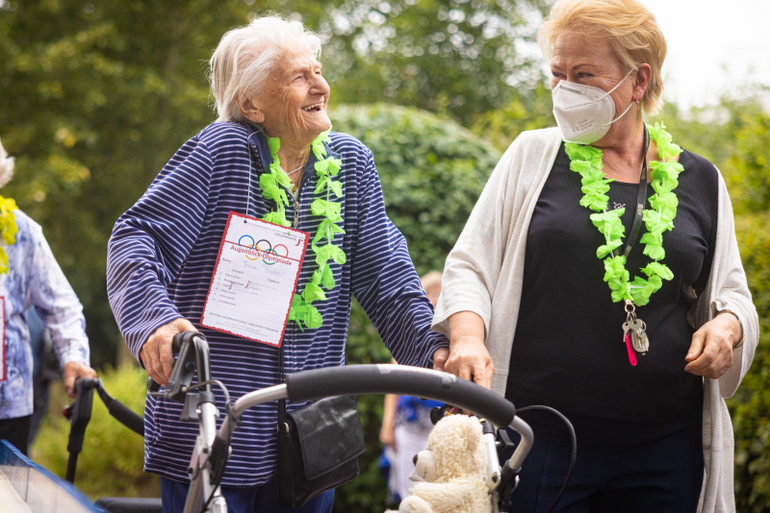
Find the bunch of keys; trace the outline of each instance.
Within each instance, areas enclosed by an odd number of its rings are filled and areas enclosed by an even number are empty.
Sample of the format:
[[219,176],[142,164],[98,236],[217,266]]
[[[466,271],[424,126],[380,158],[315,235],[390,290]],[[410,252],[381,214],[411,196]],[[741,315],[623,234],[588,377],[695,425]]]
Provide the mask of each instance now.
[[635,318],[627,321],[623,326],[624,330],[630,333],[631,342],[635,351],[643,355],[647,353],[649,349],[649,340],[646,334],[646,324],[640,319]]
[[626,301],[625,309],[627,313],[627,321],[623,324],[624,336],[624,342],[628,336],[632,346],[635,351],[644,355],[649,351],[649,340],[646,334],[646,324],[635,316],[635,305],[630,301]]

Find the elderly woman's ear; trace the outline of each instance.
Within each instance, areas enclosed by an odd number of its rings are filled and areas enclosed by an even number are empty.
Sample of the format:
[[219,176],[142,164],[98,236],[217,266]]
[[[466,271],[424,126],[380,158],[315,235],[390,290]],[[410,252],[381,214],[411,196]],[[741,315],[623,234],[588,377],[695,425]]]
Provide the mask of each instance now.
[[240,104],[240,110],[244,116],[250,121],[256,123],[263,123],[265,119],[264,113],[255,101],[251,98],[248,98]]
[[637,65],[635,82],[633,92],[633,100],[638,102],[642,100],[649,86],[650,80],[652,73],[652,69],[650,65],[646,63],[642,63]]

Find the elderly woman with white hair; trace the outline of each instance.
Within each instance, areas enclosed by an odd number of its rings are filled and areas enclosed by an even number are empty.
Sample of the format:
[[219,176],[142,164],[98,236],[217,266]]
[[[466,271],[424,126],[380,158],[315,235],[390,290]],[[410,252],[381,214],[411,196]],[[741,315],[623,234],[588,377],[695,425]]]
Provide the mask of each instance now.
[[[557,511],[574,512],[693,511],[733,511],[733,434],[724,399],[732,395],[750,366],[758,338],[758,322],[737,247],[731,206],[724,180],[712,163],[674,144],[663,124],[645,125],[642,114],[658,110],[662,88],[661,68],[666,55],[666,42],[652,14],[636,0],[562,0],[556,3],[540,31],[541,46],[550,60],[553,108],[558,128],[522,133],[512,144],[493,173],[447,263],[433,326],[451,338],[447,371],[462,375],[494,372],[492,389],[518,405],[543,404],[562,410],[574,423],[579,447],[575,472]],[[513,498],[513,510],[544,512],[560,490],[570,462],[569,435],[558,419],[538,410],[521,414],[534,428],[535,443]]]
[[[381,187],[371,152],[354,137],[329,131],[331,126],[327,113],[330,89],[321,72],[319,39],[303,29],[302,24],[265,16],[224,35],[210,62],[211,87],[219,118],[182,146],[135,205],[117,220],[108,247],[108,296],[125,341],[153,379],[164,385],[172,369],[171,341],[174,335],[185,330],[201,330],[210,343],[212,376],[224,382],[233,398],[281,382],[279,348],[203,326],[202,315],[228,216],[238,214],[309,232],[316,254],[304,259],[283,341],[283,374],[345,364],[345,344],[352,296],[360,302],[396,359],[404,364],[421,366],[438,351],[446,352],[447,340],[430,329],[433,308],[423,291],[402,235],[386,216]],[[277,408],[275,402],[247,412],[234,436],[233,451],[221,486],[230,511],[283,511],[277,500],[276,459]],[[187,467],[197,432],[195,425],[178,421],[181,405],[148,396],[145,415],[145,470],[161,475],[164,510],[182,509],[188,481]],[[333,489],[313,499],[301,511],[331,511]],[[332,258],[323,258],[317,247],[331,247]]]
[[[0,196],[0,301],[2,341],[0,345],[0,439],[8,440],[25,455],[28,450],[28,441],[33,410],[33,356],[27,322],[28,308],[34,307],[44,326],[49,329],[55,352],[64,372],[64,383],[70,397],[74,397],[74,383],[77,378],[95,378],[97,373],[89,366],[90,351],[81,304],[55,259],[39,225],[18,209],[13,199]],[[0,143],[0,187],[5,186],[13,176],[14,162]]]

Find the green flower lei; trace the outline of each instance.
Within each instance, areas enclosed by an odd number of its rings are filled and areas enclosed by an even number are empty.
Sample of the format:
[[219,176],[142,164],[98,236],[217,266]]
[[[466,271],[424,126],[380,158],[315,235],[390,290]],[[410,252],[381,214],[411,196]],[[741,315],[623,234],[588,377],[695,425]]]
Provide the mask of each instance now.
[[[317,328],[323,325],[323,319],[319,311],[312,303],[318,300],[327,300],[323,287],[330,291],[334,288],[335,282],[329,260],[341,265],[346,262],[346,255],[341,248],[333,244],[335,235],[346,231],[335,223],[342,222],[341,211],[341,204],[332,200],[332,192],[337,199],[343,195],[341,182],[332,180],[341,170],[342,160],[328,156],[324,142],[329,140],[329,129],[318,136],[311,144],[311,148],[317,160],[314,165],[318,183],[314,192],[317,196],[311,204],[311,211],[314,215],[326,217],[321,222],[311,243],[318,269],[314,271],[310,282],[306,284],[301,294],[294,294],[288,320],[296,322],[303,332],[302,324],[309,329]],[[262,174],[259,183],[264,198],[275,200],[276,210],[265,215],[262,220],[287,227],[292,226],[285,216],[285,207],[289,202],[285,189],[293,184],[280,165],[278,154],[280,147],[280,138],[268,138],[271,161],[268,172]],[[324,240],[327,244],[317,245]]]
[[650,162],[650,180],[655,193],[649,200],[651,208],[643,210],[643,219],[647,231],[639,241],[645,245],[643,253],[654,260],[641,270],[648,279],[637,276],[629,282],[629,272],[625,269],[626,259],[625,255],[616,255],[615,250],[621,246],[625,231],[620,218],[626,209],[607,210],[609,198],[605,193],[609,191],[611,179],[606,179],[602,170],[602,151],[596,148],[566,142],[565,149],[571,161],[570,169],[580,174],[583,196],[579,204],[596,212],[589,217],[605,238],[605,243],[597,249],[597,257],[604,260],[605,273],[604,280],[610,286],[613,302],[631,301],[638,306],[647,305],[651,295],[661,288],[663,280],[671,280],[674,274],[666,265],[659,262],[666,256],[662,243],[663,232],[672,231],[679,201],[673,191],[678,185],[678,176],[685,168],[673,159],[682,152],[682,148],[672,142],[672,137],[665,129],[665,125],[657,123],[653,126],[647,125],[650,137],[658,145],[660,161]]

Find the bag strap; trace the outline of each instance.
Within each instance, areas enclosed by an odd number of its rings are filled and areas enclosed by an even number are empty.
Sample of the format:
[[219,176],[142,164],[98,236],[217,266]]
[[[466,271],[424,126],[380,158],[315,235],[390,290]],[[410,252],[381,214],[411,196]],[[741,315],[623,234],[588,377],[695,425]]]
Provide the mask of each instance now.
[[[278,401],[277,431],[283,428],[288,432],[286,400],[285,397]],[[285,341],[283,341],[279,349],[278,367],[280,383],[285,383],[284,366],[284,345]]]
[[[285,398],[278,401],[277,424],[277,430],[280,431],[282,427],[288,433],[287,411],[286,404],[286,400]],[[278,358],[279,384],[285,383],[284,360],[284,347],[286,340],[284,339],[279,347]],[[344,365],[347,365],[347,353],[345,349],[344,356]]]

